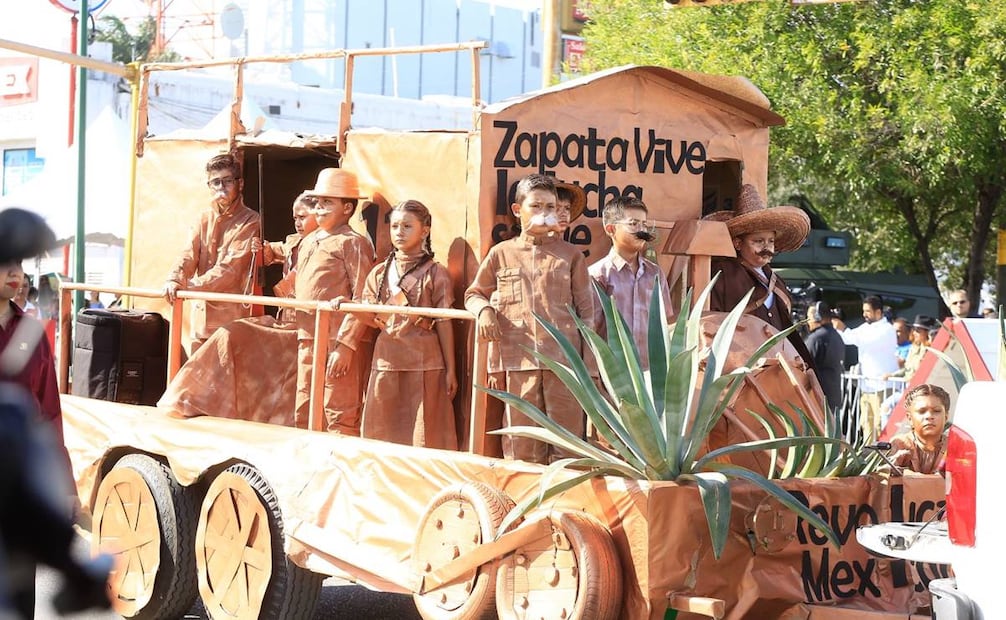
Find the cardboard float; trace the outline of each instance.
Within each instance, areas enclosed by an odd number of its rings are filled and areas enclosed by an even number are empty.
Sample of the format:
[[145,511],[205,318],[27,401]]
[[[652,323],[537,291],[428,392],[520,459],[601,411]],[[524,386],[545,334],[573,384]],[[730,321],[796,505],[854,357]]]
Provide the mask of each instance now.
[[[768,618],[841,618],[845,612],[907,615],[919,609],[932,569],[870,558],[851,535],[857,525],[896,519],[919,520],[935,510],[944,488],[941,478],[797,480],[782,483],[832,524],[845,544],[838,550],[755,487],[735,483],[730,538],[721,560],[713,559],[701,503],[693,487],[607,478],[572,489],[497,539],[496,527],[511,504],[537,491],[543,467],[493,458],[496,448],[483,432],[497,424],[498,406],[470,390],[483,374],[465,313],[458,311],[459,365],[468,390],[457,399],[457,416],[470,452],[437,451],[211,416],[180,419],[186,412],[63,397],[66,434],[84,514],[90,516],[94,548],[110,550],[121,558],[113,584],[117,608],[126,616],[168,616],[182,612],[198,592],[213,617],[309,618],[322,575],[339,575],[380,590],[414,593],[420,613],[429,618],[477,618],[495,612],[506,618],[663,618],[673,609],[691,617]],[[514,182],[528,171],[552,174],[586,188],[589,207],[567,234],[594,261],[609,249],[600,226],[600,206],[614,195],[633,194],[645,200],[657,225],[656,257],[677,291],[707,282],[709,257],[733,252],[723,223],[699,221],[704,213],[730,207],[743,182],[766,190],[769,127],[783,123],[759,90],[742,78],[702,75],[654,67],[622,67],[481,109],[470,132],[391,132],[349,128],[349,105],[344,105],[338,136],[330,137],[251,135],[235,120],[228,140],[157,137],[138,142],[131,281],[155,286],[164,279],[189,224],[205,206],[202,166],[211,155],[230,148],[245,160],[245,201],[264,215],[264,237],[277,240],[289,231],[289,205],[323,168],[338,164],[357,173],[371,201],[362,205],[353,226],[372,237],[380,257],[389,250],[385,216],[393,203],[416,198],[432,208],[434,251],[449,266],[458,300],[488,247],[513,233],[508,207]],[[778,371],[788,379],[735,404],[735,414],[758,399],[808,404],[821,399],[812,374],[792,371],[792,350],[781,349]],[[150,291],[124,290],[138,306],[158,309],[172,316],[172,345],[183,331],[181,305],[169,310]],[[720,435],[731,441],[751,430],[740,418]],[[206,295],[182,293],[181,298],[205,302]],[[69,310],[63,309],[64,335],[70,332]],[[181,365],[174,345],[171,373]]]

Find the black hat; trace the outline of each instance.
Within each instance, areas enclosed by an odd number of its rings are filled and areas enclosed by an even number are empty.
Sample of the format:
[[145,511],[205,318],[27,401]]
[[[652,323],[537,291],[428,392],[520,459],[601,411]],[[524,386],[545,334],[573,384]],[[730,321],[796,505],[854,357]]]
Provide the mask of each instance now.
[[937,329],[939,326],[939,322],[934,318],[924,315],[917,315],[910,327],[914,328],[923,329],[931,331]]
[[13,261],[19,262],[25,259],[35,257],[56,246],[56,239],[54,234],[42,217],[32,212],[18,208],[8,208],[0,212],[0,262],[5,263]]

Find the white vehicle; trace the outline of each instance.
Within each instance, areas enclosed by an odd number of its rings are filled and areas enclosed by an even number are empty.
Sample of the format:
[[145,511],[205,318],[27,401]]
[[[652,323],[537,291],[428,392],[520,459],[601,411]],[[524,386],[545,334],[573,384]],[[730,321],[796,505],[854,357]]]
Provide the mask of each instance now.
[[999,618],[1006,604],[1003,598],[1001,574],[995,568],[999,559],[1006,557],[1006,532],[999,521],[1005,504],[1001,481],[1006,467],[1006,453],[1003,449],[1003,439],[1006,435],[1006,417],[998,408],[1006,399],[1006,381],[968,383],[961,389],[949,434],[946,459],[946,504],[944,520],[925,523],[888,523],[860,528],[856,533],[860,544],[874,552],[901,559],[952,565],[954,577],[930,581],[929,588],[932,598],[932,617],[938,620],[967,620]]

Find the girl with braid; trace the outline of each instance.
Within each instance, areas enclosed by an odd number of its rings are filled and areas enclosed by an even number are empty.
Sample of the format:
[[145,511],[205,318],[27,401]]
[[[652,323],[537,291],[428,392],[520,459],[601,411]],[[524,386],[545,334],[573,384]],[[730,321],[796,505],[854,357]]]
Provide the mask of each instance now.
[[[416,316],[392,314],[370,317],[369,322],[380,331],[375,343],[372,367],[363,413],[362,436],[403,444],[457,450],[457,438],[452,401],[458,387],[451,322]],[[452,282],[445,267],[434,260],[430,242],[431,216],[426,206],[415,200],[407,200],[395,206],[390,213],[390,233],[394,251],[369,273],[361,300],[365,303],[423,307],[449,308],[453,305]]]

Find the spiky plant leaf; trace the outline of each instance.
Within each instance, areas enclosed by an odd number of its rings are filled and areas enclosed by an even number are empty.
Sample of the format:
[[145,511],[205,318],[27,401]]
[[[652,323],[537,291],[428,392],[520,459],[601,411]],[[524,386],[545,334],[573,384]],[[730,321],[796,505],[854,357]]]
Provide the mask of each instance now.
[[719,559],[725,546],[729,528],[731,509],[731,493],[727,477],[721,473],[711,472],[701,472],[694,474],[686,474],[682,476],[682,480],[695,482],[699,488],[700,496],[703,506],[715,558]]
[[[667,311],[662,294],[651,295],[647,331],[647,350],[651,377],[662,377],[668,374],[670,338],[666,322]],[[652,396],[657,419],[663,419],[665,410],[665,391],[668,383],[659,381],[650,381],[653,392]],[[655,291],[659,291],[661,285],[659,280],[661,276],[656,276],[653,285]]]
[[755,472],[732,464],[710,463],[708,467],[731,478],[746,480],[775,498],[786,507],[795,512],[812,526],[820,531],[837,549],[841,546],[837,536],[831,527],[818,515],[788,492]]

